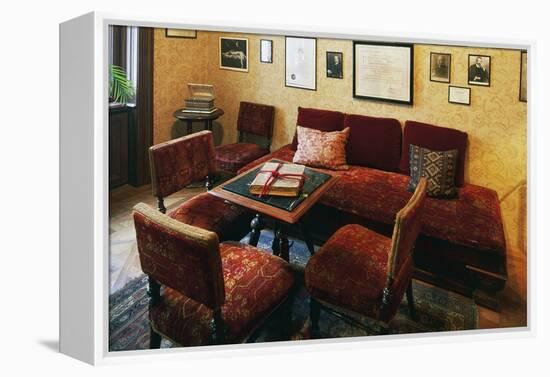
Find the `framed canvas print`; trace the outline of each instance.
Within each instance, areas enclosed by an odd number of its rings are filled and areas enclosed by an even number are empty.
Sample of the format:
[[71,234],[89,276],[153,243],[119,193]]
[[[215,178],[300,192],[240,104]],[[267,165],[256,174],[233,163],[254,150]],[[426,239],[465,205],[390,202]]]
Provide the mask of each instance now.
[[470,105],[471,95],[471,89],[466,87],[449,86],[448,91],[448,102],[451,103],[466,105]]
[[292,37],[285,37],[285,86],[311,90],[316,90],[316,44],[317,40],[314,38]]
[[335,78],[342,79],[343,77],[343,52],[333,52],[327,51],[326,56],[326,73],[327,77],[331,78]]
[[523,102],[527,102],[527,85],[528,81],[527,72],[528,71],[527,66],[527,51],[522,51],[521,53],[520,72],[520,89],[519,100]]
[[181,29],[176,29],[166,28],[165,31],[165,35],[166,37],[175,38],[196,38],[197,36],[197,31],[195,30]]
[[[105,14],[91,13],[60,25],[60,202],[60,343],[60,351],[94,364],[149,357],[184,358],[197,353],[249,355],[252,349],[303,346],[303,340],[326,341],[415,341],[429,333],[444,337],[457,333],[478,338],[484,329],[528,329],[527,259],[528,169],[526,153],[510,153],[511,144],[527,151],[528,105],[507,106],[518,96],[517,82],[481,91],[491,107],[471,105],[471,86],[428,85],[429,62],[427,52],[419,55],[422,96],[413,104],[413,51],[416,43],[365,42],[362,34],[330,34],[324,30],[307,32],[311,38],[286,37],[285,80],[289,87],[318,91],[291,90],[282,85],[282,55],[273,61],[272,44],[259,40],[263,37],[282,41],[282,31],[250,28],[235,37],[233,26],[176,24],[166,21],[136,27],[142,20],[107,19]],[[186,30],[195,27],[211,36],[198,43],[185,43],[185,49],[174,49],[174,43],[156,43],[155,35],[164,40],[166,25]],[[520,51],[531,47],[517,42],[521,48],[483,47],[487,55],[498,55],[502,70],[518,80]],[[121,98],[116,108],[108,106],[116,88],[129,93],[139,77],[138,107]],[[221,68],[240,71],[248,69],[249,57],[275,63],[249,75],[220,70],[215,61],[219,56]],[[461,70],[466,70],[466,56],[480,46],[459,46],[451,40],[439,50],[463,56]],[[354,74],[343,76],[338,68],[347,49],[353,49]],[[181,91],[174,84],[189,86],[188,104],[198,109],[181,118]],[[109,57],[127,53],[127,66],[113,76]],[[328,62],[320,67],[329,77],[316,88],[316,53]],[[434,206],[460,209],[465,216],[451,216],[442,221]],[[263,139],[222,132],[226,122]],[[296,164],[287,161],[289,138],[296,133]],[[110,40],[112,25],[125,29]],[[411,256],[415,237],[424,241],[417,242],[414,261]],[[431,49],[418,40],[417,52]],[[344,47],[339,51],[325,51],[332,45]],[[349,167],[350,175],[332,170]],[[207,110],[216,100],[216,115]],[[383,33],[370,38],[389,40]],[[129,53],[137,43],[140,54]],[[187,78],[191,68],[198,79]],[[512,244],[515,258],[507,258]],[[244,149],[234,141],[247,141]]]
[[273,41],[271,40],[261,39],[260,42],[260,62],[265,63],[272,63],[273,61]]
[[220,37],[219,40],[219,50],[220,68],[230,70],[245,72],[248,72],[248,38]]
[[451,54],[443,53],[438,53],[430,52],[430,80],[435,82],[450,83],[451,67]]
[[357,98],[377,100],[412,105],[413,103],[413,44],[353,41],[354,56],[353,87],[353,97]]
[[483,55],[474,55],[470,54],[468,57],[468,84],[473,85],[486,86],[490,86],[491,62],[491,57]]

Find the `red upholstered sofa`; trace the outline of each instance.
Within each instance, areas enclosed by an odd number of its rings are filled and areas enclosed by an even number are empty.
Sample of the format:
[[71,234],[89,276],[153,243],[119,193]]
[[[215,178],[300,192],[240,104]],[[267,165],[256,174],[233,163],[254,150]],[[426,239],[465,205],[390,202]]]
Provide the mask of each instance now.
[[[427,198],[421,234],[415,249],[415,277],[475,298],[477,302],[498,310],[498,294],[503,288],[507,279],[506,262],[506,245],[498,196],[494,190],[466,183],[464,179],[464,165],[466,157],[467,134],[457,130],[411,121],[406,121],[403,132],[399,120],[347,114],[335,111],[304,108],[299,108],[297,125],[328,131],[340,130],[350,126],[350,135],[347,146],[347,161],[350,165],[350,170],[333,172],[341,177],[310,212],[310,225],[317,239],[325,240],[340,227],[348,223],[359,223],[390,236],[396,213],[406,204],[412,194],[406,189],[409,180],[408,145],[413,144],[436,150],[459,150],[455,183],[458,188],[458,199]],[[243,167],[240,173],[272,158],[292,161],[297,144],[296,135],[293,142]]]

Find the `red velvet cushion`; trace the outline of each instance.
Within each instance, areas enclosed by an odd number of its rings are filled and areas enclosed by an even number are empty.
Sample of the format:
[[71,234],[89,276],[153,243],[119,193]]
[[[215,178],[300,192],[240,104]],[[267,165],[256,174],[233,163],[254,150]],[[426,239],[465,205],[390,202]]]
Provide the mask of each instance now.
[[[316,129],[322,131],[328,132],[333,131],[341,131],[344,127],[344,114],[340,112],[336,111],[308,108],[304,108],[298,107],[297,126]],[[292,144],[293,150],[296,150],[298,142],[297,139],[297,134],[295,134]]]
[[215,232],[220,240],[238,239],[244,235],[249,228],[249,224],[252,216],[250,212],[246,211],[243,207],[229,203],[208,193],[202,193],[186,201],[168,215],[178,221],[204,229]]
[[398,120],[390,118],[380,118],[360,115],[346,114],[344,122],[344,127],[350,127],[350,135],[347,146],[347,158],[348,164],[373,167],[379,169],[389,171],[398,171],[401,154],[401,139],[402,135],[401,126]]
[[[228,343],[239,342],[268,314],[285,298],[293,284],[294,280],[293,274],[289,264],[279,258],[251,246],[234,243],[221,243],[220,248],[226,299],[221,309],[223,318],[227,328],[226,339]],[[163,299],[160,304],[151,310],[150,316],[155,330],[184,346],[194,346],[207,344],[210,332],[210,324],[212,317],[212,311],[206,307],[168,287],[163,294]]]
[[445,151],[454,149],[458,149],[457,167],[455,183],[458,188],[464,186],[464,171],[466,150],[467,138],[467,133],[458,130],[412,121],[405,122],[403,146],[399,168],[404,174],[409,174],[409,145],[413,144],[425,148],[438,151]]
[[235,173],[244,166],[249,163],[269,153],[269,149],[263,148],[253,143],[236,143],[232,144],[227,144],[216,147],[216,160],[219,169]]
[[376,318],[381,301],[382,291],[385,286],[387,277],[387,264],[392,240],[359,225],[351,224],[340,228],[309,260],[305,269],[305,283],[310,294],[314,297],[345,308]]

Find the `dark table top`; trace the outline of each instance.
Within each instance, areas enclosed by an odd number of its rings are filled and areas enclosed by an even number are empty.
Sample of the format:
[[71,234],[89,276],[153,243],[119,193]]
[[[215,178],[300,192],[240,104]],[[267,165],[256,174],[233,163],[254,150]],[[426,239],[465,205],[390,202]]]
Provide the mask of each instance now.
[[183,107],[182,109],[176,110],[173,114],[174,117],[183,120],[198,120],[196,121],[205,120],[214,120],[223,115],[224,113],[223,109],[217,108],[213,113],[195,113],[183,112]]

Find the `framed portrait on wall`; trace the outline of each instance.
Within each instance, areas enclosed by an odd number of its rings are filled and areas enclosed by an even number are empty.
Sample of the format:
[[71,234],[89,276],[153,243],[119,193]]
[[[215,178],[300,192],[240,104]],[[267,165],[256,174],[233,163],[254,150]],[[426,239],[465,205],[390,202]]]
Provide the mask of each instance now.
[[527,102],[527,51],[521,51],[520,75],[520,89],[519,100],[523,102]]
[[220,61],[220,68],[230,70],[248,72],[248,38],[220,37],[219,47]]
[[311,90],[316,90],[316,38],[290,37],[285,37],[285,86]]
[[270,40],[261,39],[260,42],[260,62],[263,63],[272,63],[273,61],[273,42],[274,41]]
[[335,78],[342,79],[343,77],[343,52],[336,52],[326,51],[326,71],[327,77],[331,78]]
[[483,55],[476,55],[468,54],[468,84],[473,85],[486,86],[490,86],[491,62],[491,57]]
[[413,101],[413,45],[402,43],[389,43],[354,41],[353,92],[353,98],[370,99],[412,105]]
[[430,52],[430,81],[446,83],[450,83],[451,67],[451,54],[443,53],[438,53]]

